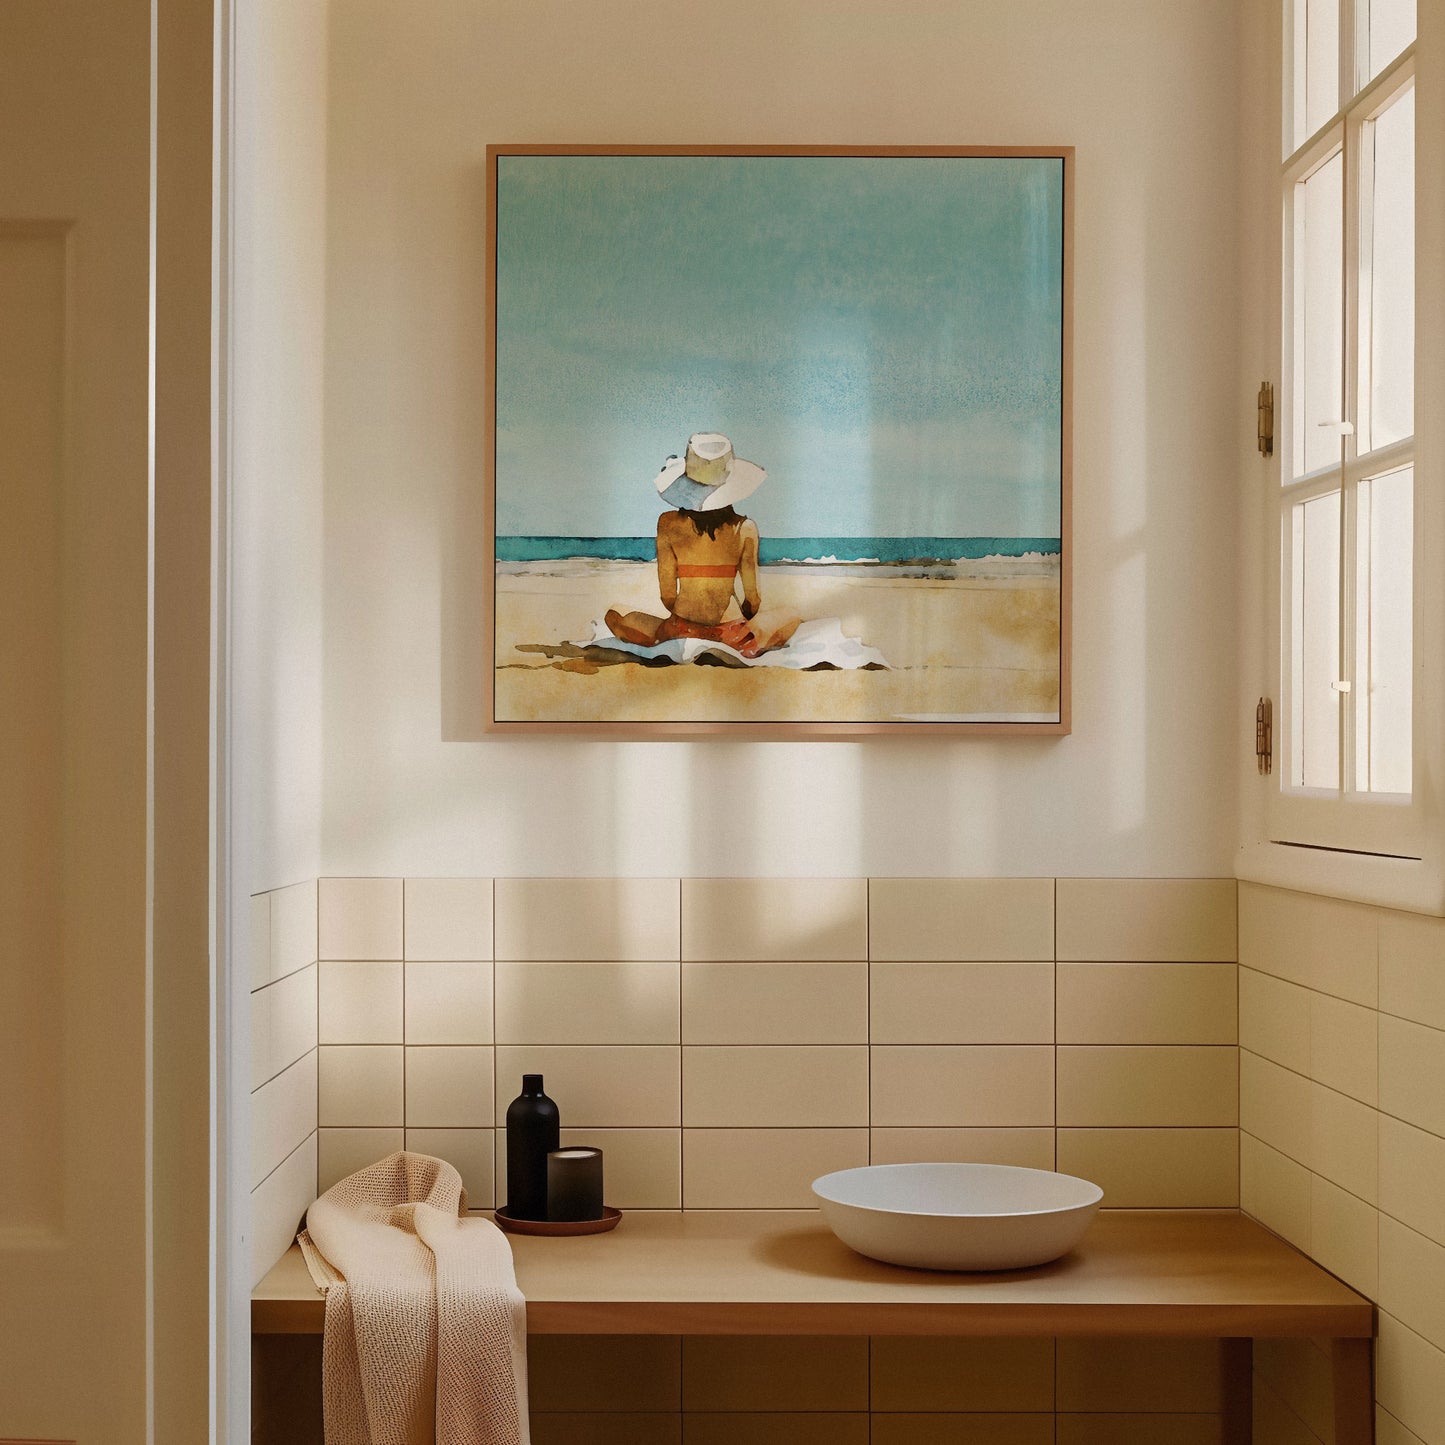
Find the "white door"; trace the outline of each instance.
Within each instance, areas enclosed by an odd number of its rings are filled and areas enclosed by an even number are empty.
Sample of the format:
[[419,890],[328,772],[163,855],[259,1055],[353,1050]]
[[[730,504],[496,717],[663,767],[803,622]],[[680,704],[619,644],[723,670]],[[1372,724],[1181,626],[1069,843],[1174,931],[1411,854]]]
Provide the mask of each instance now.
[[[161,6],[160,46],[184,49],[187,26],[201,43],[173,68],[194,93],[174,101],[171,129],[180,136],[179,110],[193,107],[202,127],[199,158],[159,166],[174,188],[162,238],[202,192],[201,231],[169,252],[152,246],[153,29],[151,0],[8,0],[0,6],[0,1437],[101,1443],[206,1438],[210,1364],[207,1249],[194,1249],[209,1236],[209,1030],[204,1006],[196,1036],[195,983],[170,987],[178,947],[187,947],[202,1002],[209,996],[208,849],[185,872],[173,860],[181,824],[208,816],[205,696],[196,714],[195,668],[208,669],[209,627],[209,545],[210,445],[196,458],[195,436],[209,436],[210,377],[203,372],[200,411],[152,382],[180,369],[154,338],[179,335],[183,311],[203,305],[209,334],[210,5]],[[185,658],[151,611],[170,616],[187,601],[200,606],[201,656]],[[152,334],[153,263],[172,283],[174,304]],[[177,479],[186,468],[194,505],[188,541],[177,511]],[[187,247],[207,258],[190,280],[179,279]],[[156,1202],[159,1194],[188,1221],[176,1227]],[[187,410],[191,428],[167,422]]]

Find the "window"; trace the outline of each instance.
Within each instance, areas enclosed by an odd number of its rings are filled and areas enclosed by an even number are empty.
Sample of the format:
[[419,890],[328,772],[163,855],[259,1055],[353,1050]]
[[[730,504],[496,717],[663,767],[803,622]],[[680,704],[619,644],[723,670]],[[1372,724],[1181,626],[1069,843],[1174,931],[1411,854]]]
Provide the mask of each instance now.
[[1279,727],[1269,822],[1273,840],[1418,857],[1415,716],[1416,497],[1414,399],[1415,341],[1415,0],[1286,0],[1284,161],[1280,173],[1284,223],[1283,370],[1278,438],[1279,486],[1270,506],[1279,533]]

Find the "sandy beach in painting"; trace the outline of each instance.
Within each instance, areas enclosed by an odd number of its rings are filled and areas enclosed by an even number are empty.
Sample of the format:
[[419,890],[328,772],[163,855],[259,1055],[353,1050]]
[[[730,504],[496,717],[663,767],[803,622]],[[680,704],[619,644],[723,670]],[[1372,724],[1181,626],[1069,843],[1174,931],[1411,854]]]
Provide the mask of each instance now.
[[623,654],[574,647],[611,606],[661,612],[652,564],[586,559],[498,564],[496,590],[496,719],[500,721],[631,722],[880,722],[902,720],[1055,720],[1059,703],[1059,571],[1057,556],[991,557],[931,570],[853,565],[766,566],[760,576],[765,608],[787,610],[806,619],[838,617],[843,631],[883,653],[887,670],[820,671],[687,665],[648,666]]

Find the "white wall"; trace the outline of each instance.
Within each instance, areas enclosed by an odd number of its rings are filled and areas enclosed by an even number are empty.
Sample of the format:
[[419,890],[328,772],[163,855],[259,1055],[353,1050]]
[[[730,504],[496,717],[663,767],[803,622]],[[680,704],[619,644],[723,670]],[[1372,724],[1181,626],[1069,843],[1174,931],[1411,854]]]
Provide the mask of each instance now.
[[[325,705],[323,873],[588,874],[1228,874],[1236,825],[1231,756],[1249,740],[1231,711],[1236,584],[1233,545],[1236,409],[1236,5],[1119,0],[942,3],[938,0],[600,0],[581,6],[556,0],[332,0],[326,291]],[[621,744],[482,739],[481,644],[487,559],[482,555],[484,148],[488,142],[1066,143],[1077,146],[1074,734],[1071,738],[806,744]]]
[[256,893],[314,877],[319,868],[321,815],[323,354],[326,238],[326,0],[246,0],[235,5],[232,240],[233,244],[231,491],[233,850],[240,894]]
[[[249,1440],[249,1297],[256,1259],[284,1251],[314,1191],[314,1132],[252,1192],[255,1126],[262,1139],[275,1139],[280,1084],[253,1108],[250,1088],[281,1071],[264,1065],[272,1044],[294,1033],[273,1028],[282,998],[291,1001],[296,985],[278,982],[253,1001],[250,990],[315,956],[315,889],[311,888],[309,952],[305,909],[300,928],[285,926],[296,910],[275,902],[306,892],[295,888],[253,906],[248,895],[312,880],[320,870],[322,755],[323,368],[327,112],[327,0],[235,0],[232,62],[230,514],[230,992],[225,1017],[230,1039],[222,1093],[226,1112],[222,1232],[227,1244],[222,1341],[229,1368],[223,1401],[228,1440]],[[306,1100],[292,1108],[306,1134]],[[316,1043],[313,984],[309,1047]],[[315,1131],[314,1092],[308,1124]]]

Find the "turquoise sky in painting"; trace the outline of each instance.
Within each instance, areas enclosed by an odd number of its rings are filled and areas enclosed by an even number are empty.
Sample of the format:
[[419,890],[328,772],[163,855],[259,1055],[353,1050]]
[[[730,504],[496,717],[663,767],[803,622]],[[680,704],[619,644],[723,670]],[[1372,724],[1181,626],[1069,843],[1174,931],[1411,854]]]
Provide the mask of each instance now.
[[650,479],[692,431],[722,431],[770,476],[745,507],[769,536],[1058,536],[1060,502],[1062,161],[1042,159],[953,158],[503,157],[498,160],[497,522],[500,535],[648,536],[660,509]]

